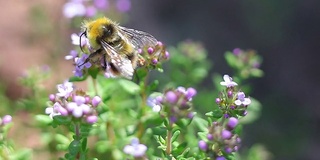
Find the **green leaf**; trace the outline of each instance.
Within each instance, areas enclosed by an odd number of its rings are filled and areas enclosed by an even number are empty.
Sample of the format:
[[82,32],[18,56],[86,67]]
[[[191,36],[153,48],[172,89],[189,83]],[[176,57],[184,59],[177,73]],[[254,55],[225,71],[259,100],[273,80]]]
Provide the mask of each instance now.
[[179,137],[180,133],[180,130],[176,130],[173,134],[171,140],[172,138],[172,142],[177,141],[175,140]]
[[192,122],[194,123],[191,123],[198,127],[200,131],[206,131],[208,127],[207,123],[208,125],[207,121],[197,116],[194,117]]
[[165,135],[167,130],[166,129],[165,127],[154,127],[156,128],[152,128],[153,134],[156,135]]
[[127,93],[132,94],[136,94],[140,92],[140,87],[135,83],[131,81],[123,79],[119,79],[118,83],[120,84],[120,85]]
[[207,140],[207,134],[209,133],[203,132],[198,132],[198,135],[201,140]]
[[188,143],[186,142],[184,142],[178,145],[178,146],[173,149],[172,153],[173,155],[177,155],[177,156],[181,154],[183,154],[181,153],[187,149],[187,147]]
[[224,55],[227,62],[229,66],[233,68],[237,68],[237,57],[231,52],[229,51],[224,54]]
[[86,151],[87,150],[86,146],[87,148],[87,138],[83,138],[82,143],[82,151]]
[[64,135],[56,133],[55,135],[55,139],[58,143],[65,144],[69,144],[70,143],[70,139]]
[[263,71],[257,68],[254,68],[250,70],[250,74],[254,77],[263,77],[264,73]]
[[47,124],[45,125],[52,123],[53,119],[52,119],[47,115],[36,115],[35,118],[36,121],[41,123],[42,124]]
[[98,74],[99,74],[100,70],[98,67],[91,67],[88,69],[88,73],[92,78],[96,79]]
[[139,68],[137,69],[136,69],[134,78],[141,81],[142,80],[146,77],[149,71],[147,69],[143,68]]
[[76,140],[73,140],[70,144],[68,148],[70,155],[74,155],[73,156],[79,153],[80,149],[81,146],[80,141]]
[[53,122],[59,125],[69,125],[70,124],[72,119],[69,117],[61,116],[57,115],[59,116],[54,116],[53,119],[54,121]]
[[86,80],[88,76],[86,75],[85,75],[81,77],[74,76],[69,78],[69,82],[80,82]]
[[223,116],[223,112],[218,108],[214,110],[205,114],[206,116],[211,117],[218,119],[222,117]]

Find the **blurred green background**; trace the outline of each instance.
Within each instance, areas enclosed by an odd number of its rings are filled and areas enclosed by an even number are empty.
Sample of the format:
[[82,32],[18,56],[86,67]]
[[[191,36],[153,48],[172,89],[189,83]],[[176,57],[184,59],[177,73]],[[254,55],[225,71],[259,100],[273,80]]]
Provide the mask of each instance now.
[[[320,131],[320,111],[317,99],[320,95],[320,88],[318,84],[320,80],[319,63],[320,36],[319,32],[320,24],[320,1],[314,0],[303,1],[299,0],[262,0],[258,1],[250,0],[235,0],[225,1],[205,0],[201,1],[183,0],[170,1],[166,0],[141,0],[132,2],[132,7],[129,12],[128,21],[122,25],[151,33],[167,45],[175,45],[182,40],[189,39],[203,42],[209,54],[209,58],[215,63],[210,73],[217,72],[224,74],[233,74],[225,63],[223,53],[234,48],[255,49],[264,58],[262,68],[265,72],[265,77],[250,81],[254,86],[252,96],[261,101],[263,107],[261,117],[251,125],[245,125],[242,151],[256,143],[263,144],[274,156],[274,160],[281,160],[290,159],[295,160],[304,159],[317,160],[320,155],[320,139],[318,135]],[[72,47],[70,43],[70,33],[78,32],[80,28],[73,30],[68,29],[68,19],[62,18],[62,6],[66,1],[50,1],[32,0],[30,1],[0,1],[2,7],[0,17],[0,83],[5,89],[5,93],[13,101],[30,93],[17,83],[17,77],[21,76],[27,68],[39,65],[48,65],[52,68],[53,78],[46,82],[47,88],[52,91],[56,82],[60,82],[72,74],[72,65],[63,59]],[[211,80],[209,76],[202,85],[211,85]],[[26,141],[28,147],[33,147],[31,142]],[[22,120],[27,117],[20,116]]]

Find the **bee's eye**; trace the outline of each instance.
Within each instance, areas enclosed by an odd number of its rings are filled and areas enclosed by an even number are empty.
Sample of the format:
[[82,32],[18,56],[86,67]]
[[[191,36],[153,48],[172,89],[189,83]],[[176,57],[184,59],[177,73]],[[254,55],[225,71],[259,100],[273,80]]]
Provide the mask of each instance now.
[[103,34],[105,37],[110,36],[111,36],[112,32],[112,28],[110,27],[103,26],[102,28],[103,30]]

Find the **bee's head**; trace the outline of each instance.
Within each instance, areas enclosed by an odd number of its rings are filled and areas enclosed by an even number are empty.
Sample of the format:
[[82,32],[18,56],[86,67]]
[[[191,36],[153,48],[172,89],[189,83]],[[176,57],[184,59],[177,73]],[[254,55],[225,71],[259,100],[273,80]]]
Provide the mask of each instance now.
[[84,25],[85,31],[86,32],[82,34],[87,36],[86,37],[88,38],[91,48],[92,46],[95,50],[96,49],[100,48],[101,42],[102,40],[106,42],[112,42],[115,36],[114,36],[116,33],[115,23],[105,17],[101,18],[100,18],[94,21],[86,22]]

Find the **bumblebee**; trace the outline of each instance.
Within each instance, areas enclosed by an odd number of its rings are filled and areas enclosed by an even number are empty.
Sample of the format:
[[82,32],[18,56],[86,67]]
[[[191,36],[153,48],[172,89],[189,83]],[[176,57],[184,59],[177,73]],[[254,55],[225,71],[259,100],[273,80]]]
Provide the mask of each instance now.
[[[146,46],[155,46],[158,42],[151,34],[141,31],[120,26],[116,23],[105,17],[92,21],[84,22],[83,27],[83,32],[79,37],[85,36],[88,40],[90,47],[93,51],[85,61],[102,67],[106,71],[107,69],[111,71],[113,75],[120,76],[130,79],[132,78],[135,68],[143,65],[143,58],[138,54],[139,50]],[[82,51],[81,44],[80,46]]]

